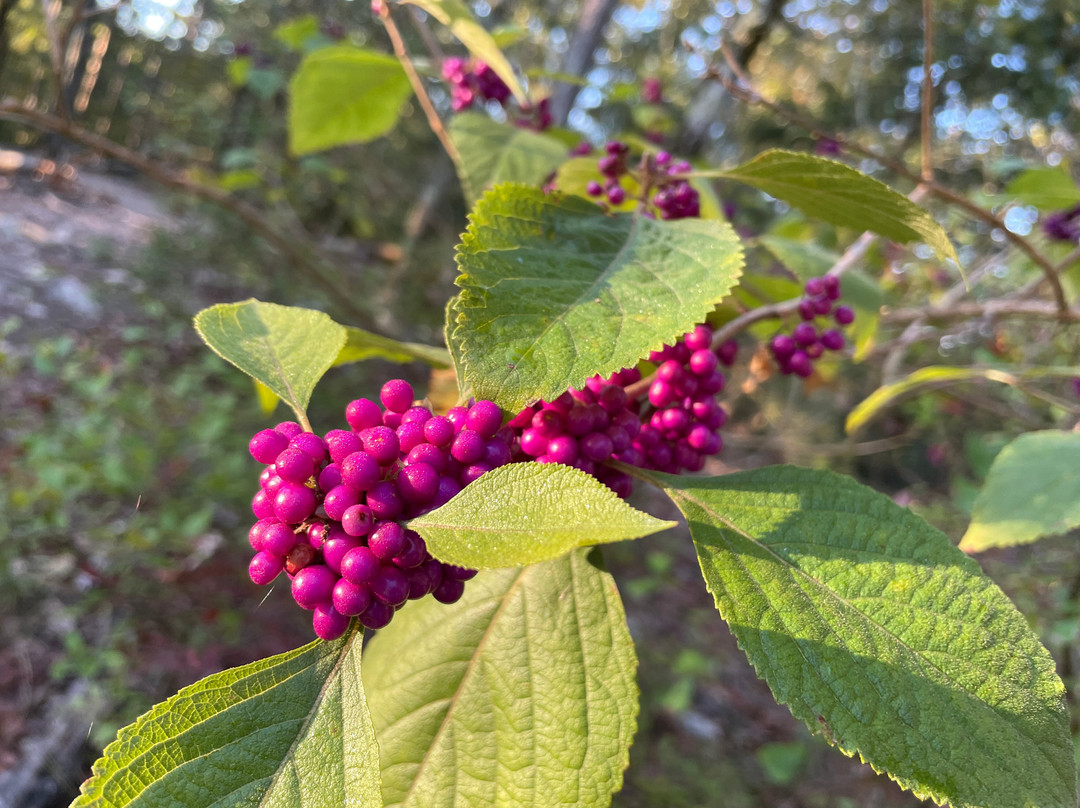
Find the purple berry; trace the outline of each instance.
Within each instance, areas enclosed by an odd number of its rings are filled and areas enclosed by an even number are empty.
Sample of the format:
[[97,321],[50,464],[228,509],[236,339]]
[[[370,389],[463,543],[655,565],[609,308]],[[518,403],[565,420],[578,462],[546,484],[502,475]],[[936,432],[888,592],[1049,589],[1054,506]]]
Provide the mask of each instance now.
[[485,443],[483,437],[470,429],[465,428],[458,433],[451,446],[451,456],[460,463],[469,464],[474,463],[483,458],[485,450]]
[[455,434],[454,424],[448,418],[441,416],[435,416],[424,423],[424,435],[427,441],[436,446],[441,447],[447,447],[453,439]]
[[394,615],[394,608],[378,600],[373,600],[367,609],[358,618],[361,624],[369,629],[376,630],[385,627],[392,619]]
[[341,463],[341,481],[358,492],[367,491],[378,481],[382,471],[378,461],[365,452],[359,451],[348,455]]
[[391,560],[395,565],[404,570],[416,567],[423,563],[428,556],[425,541],[414,531],[408,529],[405,533],[405,549]]
[[406,549],[405,531],[400,524],[394,521],[384,521],[377,524],[368,538],[368,547],[381,561],[389,561]]
[[578,442],[572,435],[562,435],[552,439],[548,442],[546,454],[553,462],[568,465],[572,465],[577,460],[579,452]]
[[376,599],[390,606],[396,606],[406,601],[409,593],[409,583],[404,573],[394,565],[383,565],[369,584],[372,592]]
[[264,429],[254,435],[249,443],[249,452],[255,460],[266,465],[274,463],[278,455],[288,447],[289,439],[277,431],[270,429]]
[[366,453],[382,466],[389,465],[399,458],[400,446],[396,433],[388,426],[376,426],[363,431],[360,435]]
[[323,503],[323,507],[327,517],[336,521],[341,521],[347,510],[359,504],[361,493],[348,485],[342,484],[333,488],[326,493]]
[[451,604],[459,600],[464,590],[464,583],[465,582],[444,576],[443,580],[439,584],[432,593],[436,600],[445,604]]
[[596,197],[603,194],[603,188],[599,182],[592,180],[587,183],[586,188],[586,193],[590,196]]
[[401,379],[392,379],[384,384],[380,393],[380,400],[387,410],[396,413],[404,413],[410,408],[414,399],[414,392],[412,386],[407,382]]
[[406,502],[416,504],[430,501],[435,495],[438,489],[439,474],[436,469],[425,463],[414,463],[401,469],[397,478],[397,487],[402,499]]
[[303,429],[299,423],[292,421],[287,421],[277,424],[273,429],[283,435],[290,440],[297,435],[303,432]]
[[614,443],[607,434],[600,432],[594,432],[581,439],[579,443],[579,448],[581,455],[596,462],[602,462],[608,460],[614,451]]
[[262,586],[267,585],[274,580],[284,567],[284,559],[265,552],[259,552],[254,555],[249,565],[249,577],[256,584]]
[[809,278],[804,287],[805,294],[809,297],[816,297],[823,294],[826,288],[824,279],[820,277]]
[[343,560],[349,552],[360,546],[359,540],[348,535],[342,531],[331,528],[327,533],[328,537],[321,549],[322,555],[326,566],[332,571],[339,574]]
[[283,559],[296,543],[296,534],[288,525],[279,522],[268,524],[261,534],[261,551]]
[[324,439],[313,433],[309,432],[303,432],[291,438],[290,445],[308,454],[319,465],[327,461],[328,457],[328,448]]
[[838,331],[834,329],[828,329],[821,335],[820,340],[822,346],[826,349],[832,351],[839,351],[844,347],[845,343],[844,336]]
[[406,466],[421,463],[431,466],[440,474],[444,473],[447,469],[448,457],[444,450],[430,443],[423,443],[413,448],[407,455],[405,462]]
[[320,605],[328,605],[331,601],[333,588],[339,577],[326,566],[316,564],[308,566],[297,572],[292,581],[292,592],[294,599],[302,608],[311,610]]
[[797,325],[793,331],[791,336],[795,343],[801,347],[813,344],[817,338],[817,332],[813,324],[808,322],[804,322]]
[[499,407],[491,401],[483,400],[474,403],[468,412],[466,419],[466,427],[486,438],[491,438],[502,424],[502,413]]
[[371,512],[377,520],[390,520],[399,517],[403,510],[403,503],[397,487],[394,482],[387,480],[376,483],[367,493],[367,504]]
[[341,526],[343,531],[350,536],[359,537],[367,535],[371,530],[375,520],[372,509],[369,505],[361,504],[356,504],[347,508],[341,516]]
[[373,579],[380,569],[380,561],[369,547],[359,546],[350,549],[341,559],[339,563],[340,573],[343,578],[355,584],[367,583]]
[[353,616],[361,614],[371,604],[372,596],[369,587],[364,583],[357,584],[343,578],[336,583],[332,592],[332,602],[334,609],[342,615]]
[[268,519],[276,517],[273,498],[270,492],[260,489],[254,496],[252,500],[252,513],[259,519]]
[[304,483],[313,475],[315,468],[315,462],[312,457],[301,449],[290,446],[280,453],[275,462],[275,468],[278,475],[286,481],[296,483]]
[[350,402],[347,406],[345,412],[346,419],[353,431],[359,432],[382,424],[382,411],[378,404],[369,399],[364,398]]
[[850,307],[841,305],[837,307],[834,313],[835,320],[839,325],[844,326],[851,324],[855,318],[855,313]]
[[297,524],[313,514],[318,503],[314,491],[301,484],[284,482],[278,490],[274,499],[274,511],[279,520],[288,524]]
[[697,376],[706,376],[716,370],[719,364],[719,359],[716,354],[707,348],[695,350],[692,354],[689,361],[690,370]]
[[327,434],[326,440],[331,460],[335,463],[340,464],[344,458],[353,453],[361,451],[363,446],[359,436],[353,432],[342,430],[333,430]]
[[791,372],[803,378],[809,377],[813,372],[813,368],[812,361],[803,350],[797,350],[788,361],[788,365]]
[[771,342],[771,349],[773,354],[778,360],[790,358],[795,352],[797,348],[797,343],[790,335],[781,334],[774,337]]
[[313,618],[313,628],[316,635],[325,641],[331,641],[339,638],[345,633],[349,626],[351,618],[340,613],[331,604],[322,604],[315,607]]
[[323,491],[328,491],[342,483],[340,467],[337,463],[329,463],[318,475],[317,480],[319,489]]
[[840,282],[836,276],[827,275],[822,278],[825,294],[829,300],[834,301],[839,299],[841,295]]
[[625,200],[625,192],[622,187],[615,185],[608,190],[607,195],[608,201],[613,205],[621,205]]
[[417,423],[424,424],[433,417],[433,413],[424,406],[414,406],[409,408],[406,412],[402,414],[402,424],[411,423]]

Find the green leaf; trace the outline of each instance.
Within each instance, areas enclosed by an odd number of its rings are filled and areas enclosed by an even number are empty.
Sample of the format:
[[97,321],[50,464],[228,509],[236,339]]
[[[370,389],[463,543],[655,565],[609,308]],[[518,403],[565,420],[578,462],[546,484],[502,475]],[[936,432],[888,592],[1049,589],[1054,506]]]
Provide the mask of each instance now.
[[402,107],[412,92],[407,76],[397,60],[391,56],[346,45],[336,45],[309,53],[303,59],[290,84],[289,131],[290,151],[297,156],[342,145],[367,142],[388,133],[396,125]]
[[273,32],[273,38],[280,42],[292,51],[300,51],[310,39],[320,36],[320,22],[314,14],[305,14],[278,25]]
[[120,731],[93,768],[93,776],[85,782],[71,808],[210,808],[214,806],[299,806],[325,808],[381,806],[378,751],[360,673],[361,632],[351,632],[333,644],[319,641],[290,652],[216,674],[185,688]]
[[452,364],[450,355],[445,349],[418,343],[400,342],[378,334],[354,327],[346,327],[346,341],[334,362],[335,366],[376,358],[403,364],[419,360],[435,368],[448,368]]
[[678,477],[635,470],[636,475],[662,485],[686,516],[709,591],[747,656],[780,703],[848,756],[857,755],[920,797],[960,807],[1076,806],[1076,773],[1063,685],[1055,672],[1054,661],[1008,598],[944,535],[886,497],[834,473],[788,467],[773,467],[712,478]]
[[962,551],[977,552],[989,548],[1029,543],[1045,536],[1060,534],[1080,526],[1080,433],[1049,430],[1022,435],[1004,448],[992,464],[986,481],[974,504],[971,523],[960,544]]
[[1053,167],[1042,166],[1026,169],[1010,182],[1006,190],[1006,195],[1015,198],[1019,203],[1036,206],[1044,211],[1066,208],[1080,203],[1080,189],[1066,168],[1062,166]]
[[346,330],[322,312],[267,303],[251,299],[240,303],[215,305],[198,313],[194,321],[195,328],[210,348],[227,361],[266,386],[292,408],[302,423],[306,422],[305,411],[315,385],[337,357],[346,340]]
[[812,242],[796,240],[769,234],[765,234],[757,238],[758,243],[771,254],[802,281],[823,275],[833,267],[839,259],[839,255]]
[[638,711],[634,650],[613,578],[592,565],[581,550],[563,558],[524,568],[483,572],[467,584],[461,601],[446,607],[428,598],[410,604],[376,635],[365,652],[364,680],[381,755],[383,798],[387,807],[553,808],[574,805],[604,808],[621,785]]
[[475,207],[458,253],[460,297],[454,338],[462,343],[466,378],[478,398],[489,398],[511,413],[539,399],[553,399],[571,387],[581,388],[588,377],[635,365],[643,356],[687,332],[725,297],[742,271],[740,240],[726,222],[687,219],[663,223],[638,216],[607,216],[595,205],[579,198],[545,194],[539,189],[505,184],[488,192]]
[[1074,378],[1077,374],[1076,367],[1038,367],[1012,371],[992,368],[966,368],[939,366],[929,366],[915,371],[897,382],[881,386],[852,409],[845,422],[845,429],[849,434],[855,432],[882,410],[900,398],[927,387],[936,387],[954,383],[983,379],[1011,385],[1015,385],[1023,381],[1046,378]]
[[445,313],[444,338],[447,344],[453,363],[459,396],[463,401],[467,396],[468,386],[465,380],[465,369],[461,343],[455,336],[457,321],[460,311],[460,295],[455,295],[447,303]]
[[459,153],[458,171],[467,200],[470,204],[476,201],[489,186],[504,182],[516,182],[539,186],[567,157],[567,150],[562,143],[545,135],[524,128],[496,122],[486,115],[468,112],[453,116],[449,128],[449,133]]
[[268,416],[274,412],[280,399],[266,385],[257,380],[253,380],[260,408],[264,414]]
[[518,102],[523,105],[527,103],[527,98],[512,68],[493,37],[474,19],[466,4],[460,0],[403,0],[422,9],[448,28],[451,32],[470,52],[474,56],[489,65],[509,88]]
[[529,564],[556,558],[575,548],[638,538],[676,525],[630,507],[602,482],[577,469],[557,464],[514,463],[489,471],[467,486],[444,506],[411,520],[408,526],[421,534],[433,556],[444,562],[475,569],[490,569]]
[[880,182],[839,162],[810,155],[771,149],[734,169],[703,173],[747,183],[801,210],[808,215],[825,220],[835,225],[873,231],[896,242],[922,241],[931,246],[940,258],[950,258],[959,263],[956,253],[944,230],[925,210]]

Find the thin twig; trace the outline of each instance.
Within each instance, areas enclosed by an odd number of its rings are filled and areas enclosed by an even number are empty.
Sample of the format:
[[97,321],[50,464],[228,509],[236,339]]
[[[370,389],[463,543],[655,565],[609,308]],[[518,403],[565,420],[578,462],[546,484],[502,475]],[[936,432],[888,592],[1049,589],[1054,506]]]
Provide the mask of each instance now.
[[439,140],[447,154],[456,165],[460,165],[460,155],[441,120],[407,51],[403,38],[390,12],[388,3],[382,2],[374,5],[391,41],[394,52],[405,72],[427,118],[429,126]]
[[921,177],[924,182],[933,182],[933,175],[931,145],[931,116],[933,104],[933,83],[931,73],[933,62],[933,41],[934,29],[932,7],[932,0],[923,0],[923,65],[921,111]]
[[959,303],[949,306],[935,306],[928,308],[907,308],[887,310],[882,313],[882,323],[900,323],[920,321],[935,321],[986,317],[991,318],[1006,317],[1042,319],[1058,318],[1067,322],[1080,322],[1080,311],[1071,308],[1064,316],[1049,302],[1034,300],[999,299],[982,302]]
[[436,66],[440,65],[445,60],[445,55],[438,40],[422,16],[421,10],[415,6],[409,6],[410,22],[419,35],[433,61]]
[[247,203],[218,188],[201,184],[176,173],[162,168],[138,153],[57,116],[28,108],[13,102],[0,102],[0,118],[14,119],[63,136],[92,150],[129,165],[150,179],[167,187],[179,190],[228,210],[238,217],[263,239],[278,250],[311,280],[323,288],[337,305],[362,325],[370,320],[368,313],[353,303],[351,295],[300,247],[308,240],[295,232],[282,232],[279,227],[267,222],[259,210]]

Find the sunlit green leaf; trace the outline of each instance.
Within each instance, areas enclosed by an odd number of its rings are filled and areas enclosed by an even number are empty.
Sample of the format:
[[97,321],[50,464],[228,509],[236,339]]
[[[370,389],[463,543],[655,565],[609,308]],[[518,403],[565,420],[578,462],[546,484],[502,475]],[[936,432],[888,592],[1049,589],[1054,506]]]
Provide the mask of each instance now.
[[304,57],[290,84],[289,131],[290,150],[294,154],[301,155],[346,144],[367,142],[388,133],[397,123],[401,109],[412,93],[408,78],[395,57],[342,44],[317,50]]
[[185,688],[120,731],[93,768],[93,776],[84,783],[72,808],[214,808],[225,806],[274,806],[282,808],[380,808],[379,753],[366,703],[360,669],[361,633],[353,631],[334,643],[318,641],[296,650],[216,674]]
[[417,343],[397,341],[378,334],[354,327],[346,327],[347,340],[334,361],[334,366],[376,358],[403,364],[415,361],[420,361],[437,368],[451,367],[451,358],[446,349]]
[[772,149],[733,169],[704,173],[747,183],[798,208],[808,215],[837,225],[875,232],[899,243],[921,241],[933,248],[939,257],[959,260],[946,233],[925,210],[882,183],[842,163],[811,155]]
[[535,188],[510,185],[496,187],[477,204],[458,252],[460,297],[454,338],[462,343],[466,377],[477,397],[489,398],[511,413],[538,399],[553,399],[570,387],[581,388],[589,377],[635,365],[643,356],[686,333],[726,296],[741,272],[742,254],[738,237],[725,222],[688,219],[666,223],[636,216],[608,216],[592,203],[578,198],[547,195]]
[[1008,808],[1077,805],[1076,771],[1063,686],[1051,657],[1012,602],[947,537],[887,497],[831,472],[780,466],[710,478],[681,477],[637,470],[636,475],[662,485],[686,516],[708,588],[744,652],[780,702],[809,727],[849,756],[857,755],[920,797],[962,808]]
[[560,556],[575,548],[636,538],[673,526],[673,522],[661,521],[626,504],[612,490],[592,476],[571,467],[557,464],[514,463],[489,471],[463,489],[446,505],[412,520],[408,526],[420,533],[432,555],[444,562],[475,569],[491,569],[535,563]]
[[482,572],[467,584],[461,601],[446,607],[428,598],[408,604],[365,650],[364,681],[381,753],[383,796],[387,808],[562,808],[567,805],[604,808],[621,785],[637,715],[636,657],[614,580],[588,561],[584,550],[527,568]]
[[458,171],[468,202],[475,202],[487,188],[502,182],[516,182],[539,186],[567,157],[567,150],[561,142],[525,128],[496,122],[486,115],[475,113],[462,113],[454,116],[448,129],[459,155]]
[[1022,435],[1004,448],[993,462],[985,483],[974,504],[971,523],[960,544],[961,549],[971,552],[997,547],[1029,543],[1045,536],[1060,534],[1080,526],[1080,433],[1049,430]]
[[322,312],[267,303],[251,299],[240,303],[216,305],[197,313],[194,323],[197,331],[210,348],[223,358],[266,386],[290,406],[302,421],[306,420],[304,413],[316,384],[337,357],[346,340],[346,330]]

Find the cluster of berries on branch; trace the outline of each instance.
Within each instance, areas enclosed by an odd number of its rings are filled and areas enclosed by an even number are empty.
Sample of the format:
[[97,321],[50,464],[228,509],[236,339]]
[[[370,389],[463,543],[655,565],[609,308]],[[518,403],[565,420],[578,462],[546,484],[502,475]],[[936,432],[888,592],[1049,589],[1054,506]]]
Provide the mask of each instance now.
[[[834,306],[841,296],[839,278],[827,275],[809,279],[804,286],[804,296],[797,306],[801,322],[788,334],[779,334],[773,337],[769,344],[770,351],[781,373],[807,378],[813,374],[814,364],[827,351],[840,351],[847,343],[840,329],[854,322],[854,311],[846,305]],[[838,328],[829,327],[826,320],[830,315]]]
[[[655,171],[649,183],[655,188],[644,215],[669,220],[700,216],[700,195],[682,175],[691,171],[692,167],[688,162],[675,160],[669,152],[661,151],[646,163]],[[627,199],[626,192],[619,179],[631,174],[628,164],[629,146],[621,141],[608,141],[604,147],[604,156],[596,163],[604,182],[590,180],[585,190],[590,197],[603,198],[600,204],[620,205]]]
[[341,636],[355,615],[366,628],[383,628],[406,601],[430,594],[445,604],[457,601],[473,572],[432,559],[421,536],[402,526],[402,522],[445,504],[464,486],[511,459],[512,431],[503,427],[500,409],[489,400],[451,409],[446,416],[436,416],[425,406],[413,406],[414,392],[408,383],[397,378],[383,385],[379,403],[366,398],[351,402],[344,411],[350,430],[331,430],[322,438],[292,421],[258,432],[248,445],[253,458],[266,465],[251,507],[257,520],[248,534],[254,554],[248,570],[253,583],[265,586],[286,572],[296,604],[313,611],[314,633],[327,640]]
[[[451,106],[456,113],[472,108],[478,101],[483,102],[493,101],[505,108],[509,106],[512,98],[511,90],[490,65],[480,60],[449,57],[443,60],[441,69],[442,77],[451,85]],[[544,98],[534,105],[527,105],[520,108],[521,117],[514,120],[515,125],[542,131],[553,124],[549,98]]]

